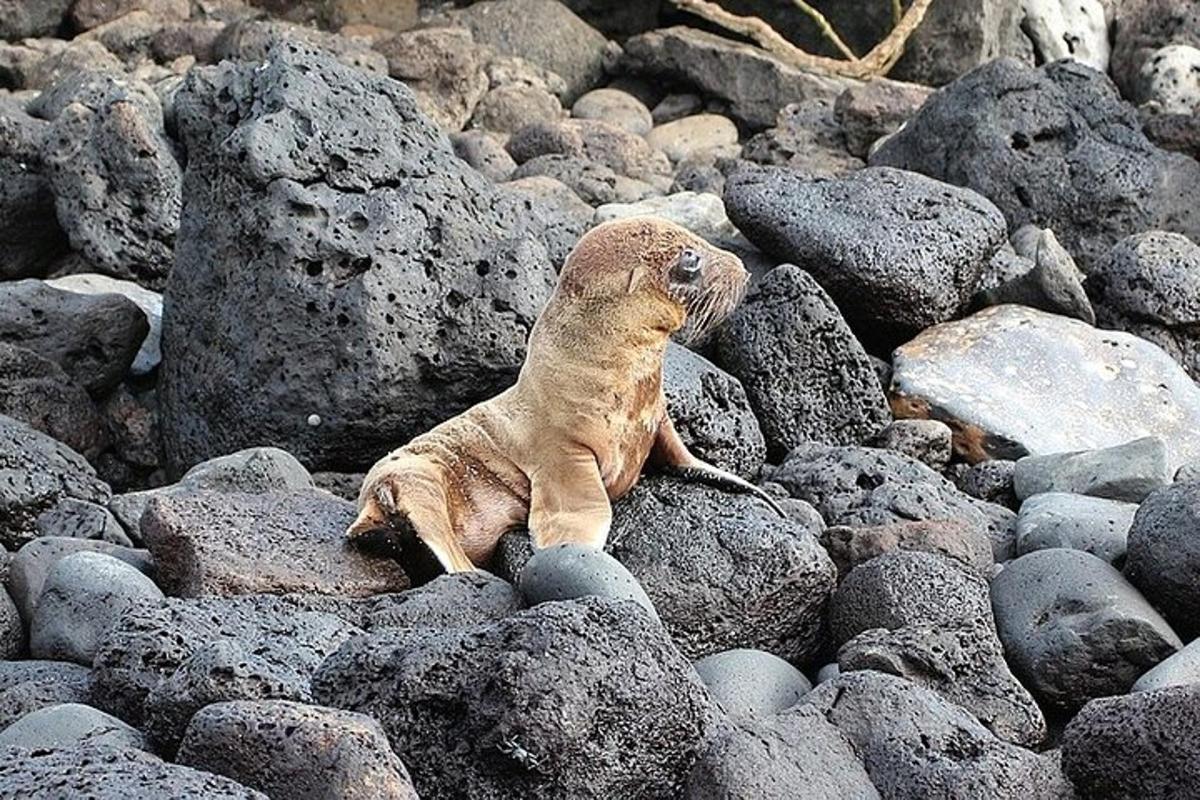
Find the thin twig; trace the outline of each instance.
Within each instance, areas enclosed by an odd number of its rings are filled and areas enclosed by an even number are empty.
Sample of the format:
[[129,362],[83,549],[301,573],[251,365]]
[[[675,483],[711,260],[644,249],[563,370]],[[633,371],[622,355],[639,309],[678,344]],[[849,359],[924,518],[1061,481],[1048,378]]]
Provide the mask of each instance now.
[[915,0],[889,35],[861,59],[843,60],[813,55],[790,43],[769,25],[756,17],[745,17],[733,14],[706,0],[670,0],[675,6],[716,24],[730,31],[747,37],[784,62],[802,69],[847,77],[863,79],[886,74],[900,58],[906,41],[920,23],[933,0]]
[[[824,15],[804,0],[792,0],[794,5],[814,22],[825,37],[849,60],[853,61],[858,59],[857,55],[846,45]],[[895,0],[898,4],[899,0]]]
[[902,0],[892,0],[892,6],[893,26],[898,25],[901,20],[903,15]]

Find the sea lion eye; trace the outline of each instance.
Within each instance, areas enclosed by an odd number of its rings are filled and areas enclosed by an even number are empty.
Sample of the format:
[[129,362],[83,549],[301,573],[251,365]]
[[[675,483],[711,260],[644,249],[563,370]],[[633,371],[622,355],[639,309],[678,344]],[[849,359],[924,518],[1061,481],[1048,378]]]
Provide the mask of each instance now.
[[702,263],[702,256],[692,248],[685,248],[678,257],[672,269],[672,277],[679,281],[692,281],[700,274]]

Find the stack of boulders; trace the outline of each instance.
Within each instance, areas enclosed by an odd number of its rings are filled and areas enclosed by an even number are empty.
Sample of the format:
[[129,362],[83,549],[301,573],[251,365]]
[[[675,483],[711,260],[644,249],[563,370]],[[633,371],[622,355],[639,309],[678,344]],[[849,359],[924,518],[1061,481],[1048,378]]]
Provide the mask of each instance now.
[[[602,0],[0,0],[0,797],[379,798],[1178,798],[1200,796],[1200,7],[1188,0],[936,0],[888,77],[858,80],[802,70],[665,2]],[[413,588],[401,564],[345,545],[364,471],[385,452],[512,384],[563,262],[583,232],[610,219],[661,216],[740,256],[753,278],[743,303],[708,336],[667,348],[663,386],[674,426],[694,454],[764,488],[779,504],[650,471],[616,503],[604,551],[565,546],[535,552],[525,531],[506,533],[490,563]],[[894,25],[893,3],[814,0],[853,51],[867,53]],[[811,18],[789,0],[720,0],[727,12],[756,15],[808,52],[838,55]]]

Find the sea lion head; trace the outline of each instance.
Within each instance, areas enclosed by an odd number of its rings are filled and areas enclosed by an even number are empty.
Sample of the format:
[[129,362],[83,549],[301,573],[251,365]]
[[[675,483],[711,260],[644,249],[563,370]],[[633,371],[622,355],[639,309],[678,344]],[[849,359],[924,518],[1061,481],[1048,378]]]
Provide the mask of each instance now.
[[645,324],[674,332],[684,327],[687,339],[697,339],[722,320],[734,309],[744,293],[749,276],[740,259],[734,254],[716,247],[679,225],[658,217],[636,217],[607,222],[591,230],[582,237],[567,259],[559,279],[559,292],[574,297],[623,300],[632,296],[651,301],[642,303],[619,302],[620,314],[643,314]]

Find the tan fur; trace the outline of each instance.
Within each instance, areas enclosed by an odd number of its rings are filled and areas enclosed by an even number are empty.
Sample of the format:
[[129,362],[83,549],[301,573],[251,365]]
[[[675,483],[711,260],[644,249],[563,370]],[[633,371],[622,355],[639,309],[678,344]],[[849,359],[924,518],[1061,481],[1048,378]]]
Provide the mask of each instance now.
[[[660,218],[638,218],[607,223],[584,235],[566,261],[555,292],[531,332],[526,359],[515,386],[424,433],[377,463],[367,475],[359,497],[359,517],[347,532],[351,539],[406,519],[449,572],[468,570],[489,559],[501,534],[527,524],[537,548],[565,541],[603,547],[611,524],[611,501],[631,490],[648,458],[661,465],[689,468],[735,482],[740,480],[693,457],[679,439],[667,415],[662,386],[662,360],[670,337],[684,325],[691,309],[712,322],[727,314],[740,297],[748,278],[739,258]],[[672,269],[685,247],[703,255],[701,279],[685,286],[671,281]]]

